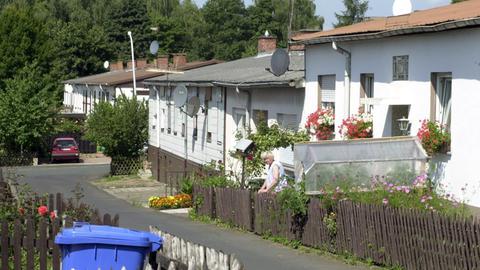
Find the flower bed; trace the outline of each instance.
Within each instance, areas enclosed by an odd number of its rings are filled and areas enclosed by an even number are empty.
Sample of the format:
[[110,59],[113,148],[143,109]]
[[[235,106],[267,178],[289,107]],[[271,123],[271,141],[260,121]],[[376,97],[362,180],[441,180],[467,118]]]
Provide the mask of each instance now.
[[192,207],[192,199],[191,195],[187,194],[177,194],[179,195],[162,197],[154,196],[150,197],[149,200],[148,204],[150,208],[161,209],[168,209],[187,208]]
[[318,140],[326,140],[333,139],[334,135],[334,124],[335,118],[333,112],[333,110],[329,109],[319,109],[308,116],[307,121],[305,127],[310,134],[315,136]]

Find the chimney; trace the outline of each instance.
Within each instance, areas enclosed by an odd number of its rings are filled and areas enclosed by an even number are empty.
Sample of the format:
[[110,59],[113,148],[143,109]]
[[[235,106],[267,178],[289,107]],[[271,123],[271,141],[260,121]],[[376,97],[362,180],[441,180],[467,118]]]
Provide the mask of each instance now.
[[169,61],[169,56],[167,55],[162,55],[155,59],[155,67],[159,69],[168,69]]
[[116,61],[118,62],[112,63],[110,65],[110,71],[114,71],[123,70],[123,61]]
[[[127,69],[132,69],[133,67],[132,61],[130,59],[127,63]],[[136,63],[138,61],[135,61],[135,65]],[[136,66],[135,66],[136,68],[138,67]]]
[[258,54],[267,53],[271,53],[275,51],[276,47],[276,37],[270,36],[269,32],[267,31],[266,30],[265,35],[259,37],[258,42]]
[[143,68],[147,67],[147,60],[145,59],[140,59],[136,61],[136,68]]
[[177,54],[173,54],[173,67],[176,68],[177,68],[186,64],[187,63],[186,54],[184,53],[175,53]]

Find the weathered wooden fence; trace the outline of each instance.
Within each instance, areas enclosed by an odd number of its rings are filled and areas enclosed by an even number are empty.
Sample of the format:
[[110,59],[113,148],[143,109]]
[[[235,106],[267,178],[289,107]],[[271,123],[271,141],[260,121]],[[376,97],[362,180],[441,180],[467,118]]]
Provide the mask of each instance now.
[[208,216],[212,218],[216,218],[215,217],[214,191],[213,188],[205,188],[195,185],[193,189],[193,204],[195,208],[196,213],[200,215],[203,215]]
[[215,209],[216,217],[226,222],[232,223],[236,226],[246,230],[253,230],[253,214],[251,194],[250,190],[241,190],[229,188],[215,188],[214,192],[215,194]]
[[[28,269],[38,269],[42,270],[51,269],[55,270],[60,269],[61,256],[59,247],[53,242],[56,235],[62,227],[71,227],[73,223],[71,216],[64,219],[61,217],[51,220],[48,217],[36,218],[31,217],[23,219],[18,218],[11,222],[5,220],[1,222],[0,247],[0,260],[1,264],[0,269],[5,270],[11,269],[15,270]],[[109,214],[105,214],[101,222],[96,219],[95,224],[118,226],[118,215],[112,220]]]
[[[194,188],[194,197],[209,198],[196,208],[198,214],[218,218],[239,227],[244,226],[245,220],[233,218],[233,212],[240,208],[248,208],[253,212],[251,219],[252,229],[244,228],[261,235],[268,234],[294,240],[301,241],[302,245],[319,248],[325,248],[333,252],[342,253],[347,252],[364,259],[372,260],[376,263],[386,265],[397,265],[407,269],[433,269],[437,270],[458,269],[480,269],[480,221],[476,220],[457,217],[445,217],[435,213],[428,213],[415,210],[397,209],[384,206],[379,206],[355,203],[348,201],[339,202],[333,209],[328,210],[315,198],[310,198],[307,215],[303,219],[288,212],[282,211],[276,199],[274,194],[249,194],[253,201],[250,207],[245,201],[245,190],[231,189],[216,189]],[[211,205],[215,205],[214,214]],[[248,209],[242,209],[242,212],[248,212]]]
[[167,269],[171,270],[180,269],[195,269],[218,270],[243,270],[244,268],[243,264],[233,255],[229,254],[191,242],[167,233],[161,231],[155,227],[150,227],[151,232],[162,237],[164,242],[162,250],[156,254],[156,257],[149,260],[150,264],[146,269]]
[[365,259],[370,258],[379,263],[389,265],[399,265],[407,269],[480,269],[480,222],[474,219],[452,218],[441,216],[435,213],[425,213],[417,210],[401,209],[394,209],[389,207],[359,204],[346,201],[339,203],[337,219],[337,248],[354,254]]

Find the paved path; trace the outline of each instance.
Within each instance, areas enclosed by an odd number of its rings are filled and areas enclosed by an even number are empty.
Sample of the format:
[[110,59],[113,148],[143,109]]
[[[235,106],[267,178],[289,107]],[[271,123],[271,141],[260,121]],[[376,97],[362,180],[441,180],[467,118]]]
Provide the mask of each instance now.
[[144,230],[148,230],[149,225],[156,225],[162,230],[203,245],[236,254],[245,265],[247,269],[273,269],[277,270],[314,269],[342,270],[353,269],[367,269],[363,267],[350,266],[336,260],[302,252],[273,243],[253,234],[229,229],[223,229],[216,226],[194,222],[182,217],[162,213],[148,209],[135,207],[104,192],[89,184],[90,180],[96,179],[108,172],[108,167],[104,165],[78,166],[74,165],[64,166],[54,167],[29,167],[19,169],[19,173],[23,175],[21,182],[29,183],[37,192],[63,192],[67,197],[77,182],[81,184],[85,192],[84,201],[91,203],[100,209],[103,213],[120,214],[120,226]]

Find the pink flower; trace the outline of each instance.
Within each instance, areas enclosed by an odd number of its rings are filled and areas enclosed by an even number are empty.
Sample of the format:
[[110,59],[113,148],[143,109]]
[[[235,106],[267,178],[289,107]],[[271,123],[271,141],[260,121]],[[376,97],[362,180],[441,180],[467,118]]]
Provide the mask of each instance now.
[[387,198],[384,198],[382,201],[382,202],[384,205],[388,205],[389,201]]
[[41,205],[38,209],[38,213],[40,216],[44,216],[48,213],[48,209],[47,207],[42,205],[42,207]]
[[52,221],[55,220],[55,219],[57,216],[55,212],[56,211],[51,211],[50,213],[50,217]]

